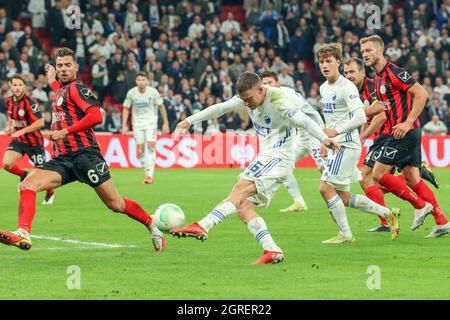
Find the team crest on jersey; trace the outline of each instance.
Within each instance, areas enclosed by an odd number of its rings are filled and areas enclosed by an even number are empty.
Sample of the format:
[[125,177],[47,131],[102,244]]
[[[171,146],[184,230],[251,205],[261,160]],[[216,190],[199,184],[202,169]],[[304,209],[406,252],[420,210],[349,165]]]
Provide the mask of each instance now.
[[265,116],[264,119],[266,124],[270,124],[271,122],[271,120],[269,116]]
[[61,96],[60,96],[57,101],[57,106],[61,106],[64,100],[65,99]]
[[87,99],[88,99],[93,96],[92,91],[88,88],[82,88],[80,91],[84,98]]
[[332,95],[332,100],[335,101],[336,101],[337,97],[337,95],[335,94]]
[[381,85],[380,88],[380,92],[383,94],[387,93],[386,92],[386,87],[383,85]]
[[22,117],[23,116],[25,115],[25,111],[22,109],[21,108],[18,112],[18,115]]
[[403,82],[407,82],[410,78],[411,80],[411,78],[410,74],[406,71],[401,72],[398,76]]

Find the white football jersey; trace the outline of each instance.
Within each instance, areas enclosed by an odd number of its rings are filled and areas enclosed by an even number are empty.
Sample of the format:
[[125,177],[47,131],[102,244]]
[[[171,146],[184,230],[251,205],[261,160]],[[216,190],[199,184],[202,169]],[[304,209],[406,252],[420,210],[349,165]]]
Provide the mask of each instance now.
[[146,87],[145,92],[140,93],[138,87],[134,87],[128,91],[123,106],[126,108],[132,108],[132,121],[133,129],[142,129],[151,127],[157,125],[158,117],[158,109],[161,104],[163,104],[163,101],[158,91],[151,87]]
[[[295,138],[297,140],[296,129],[291,127],[290,119],[298,113],[302,114],[302,106],[307,103],[305,99],[301,99],[301,96],[297,95],[294,90],[287,88],[266,87],[267,91],[264,102],[260,106],[253,110],[247,108],[242,100],[237,95],[225,102],[216,105],[216,111],[207,112],[212,106],[205,109],[201,112],[193,115],[187,118],[189,123],[206,120],[232,111],[243,110],[247,111],[252,121],[259,139],[259,155],[279,158],[291,160],[295,161]],[[317,135],[324,135],[318,126]],[[308,119],[306,121],[311,121],[306,115],[301,116]]]
[[[322,118],[318,112],[318,111],[313,108],[305,99],[300,93],[293,89],[286,87],[281,87],[282,90],[289,92],[297,97],[297,102],[302,112],[309,117],[323,128],[325,125]],[[300,139],[305,140],[313,139],[312,138],[311,134],[307,132],[304,128],[298,128],[297,133]]]
[[[359,93],[357,87],[349,80],[341,75],[340,75],[337,81],[330,85],[327,80],[320,87],[321,102],[322,102],[326,128],[334,129],[335,128],[344,121],[351,120],[353,116],[353,112],[359,108],[364,108],[364,105],[360,99]],[[348,148],[357,149],[361,148],[358,129],[353,130],[336,136],[333,140],[340,145]]]

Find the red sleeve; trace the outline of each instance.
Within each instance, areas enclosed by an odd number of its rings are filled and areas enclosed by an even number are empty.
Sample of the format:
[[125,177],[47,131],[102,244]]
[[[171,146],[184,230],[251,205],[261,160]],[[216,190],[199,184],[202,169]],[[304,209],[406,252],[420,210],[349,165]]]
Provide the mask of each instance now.
[[94,96],[91,90],[83,84],[78,82],[73,82],[75,83],[70,84],[70,96],[75,105],[84,112],[91,107],[100,107],[100,103]]
[[84,131],[93,127],[98,124],[100,124],[103,120],[103,118],[101,112],[99,108],[88,108],[84,117],[78,122],[71,126],[67,127],[68,134],[72,134],[78,132]]
[[390,79],[394,87],[395,87],[401,91],[404,92],[408,91],[416,82],[407,71],[401,68],[392,65],[386,69],[388,73]]
[[56,92],[62,87],[62,83],[58,81],[57,82],[56,80],[52,82],[51,85],[50,85],[53,91]]

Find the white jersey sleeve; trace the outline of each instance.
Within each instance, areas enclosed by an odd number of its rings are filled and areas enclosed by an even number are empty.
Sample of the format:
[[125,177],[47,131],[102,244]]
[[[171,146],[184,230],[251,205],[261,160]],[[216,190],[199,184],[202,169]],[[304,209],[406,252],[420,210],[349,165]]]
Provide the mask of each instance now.
[[130,109],[132,105],[132,95],[131,91],[134,89],[130,89],[127,93],[126,97],[123,103],[123,107],[128,108],[126,109]]
[[236,96],[222,103],[215,104],[185,119],[191,124],[208,120],[215,118],[232,111],[245,110],[245,106],[242,100]]
[[289,121],[289,123],[292,127],[299,128],[303,128],[310,134],[321,141],[327,139],[327,137],[322,130],[321,126],[315,122],[303,113],[301,108],[303,104],[307,104],[306,100],[298,96],[293,92],[288,92],[281,90],[278,92],[275,91],[272,95],[271,100],[272,106],[280,112],[282,117]]
[[364,109],[364,105],[360,98],[360,96],[357,87],[354,85],[348,84],[350,85],[345,86],[343,92],[343,97],[346,104],[349,110],[352,115],[351,119],[349,119],[338,124],[335,129],[337,130],[338,134],[346,133],[358,128],[366,122],[366,118]]
[[152,95],[153,95],[153,100],[155,108],[156,107],[159,107],[162,103],[163,105],[163,100],[159,92],[154,88],[150,87]]

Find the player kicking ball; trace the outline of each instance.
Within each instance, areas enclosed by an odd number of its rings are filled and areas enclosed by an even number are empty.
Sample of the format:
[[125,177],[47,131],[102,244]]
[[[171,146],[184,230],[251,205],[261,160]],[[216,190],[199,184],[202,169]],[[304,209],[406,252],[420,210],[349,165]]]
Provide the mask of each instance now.
[[276,191],[293,169],[295,162],[294,148],[296,139],[295,128],[303,128],[329,148],[337,150],[337,144],[331,141],[324,133],[319,125],[301,112],[301,104],[305,102],[293,93],[291,89],[270,87],[263,85],[259,76],[251,72],[245,72],[239,76],[236,86],[238,95],[225,102],[213,105],[189,117],[178,124],[177,130],[187,130],[195,123],[208,120],[233,111],[243,110],[247,111],[255,127],[259,140],[259,153],[254,161],[240,174],[238,182],[234,186],[227,198],[222,201],[207,215],[202,219],[185,227],[170,230],[172,235],[178,237],[194,237],[201,240],[206,240],[212,228],[233,214],[238,214],[239,218],[246,224],[248,229],[262,247],[265,253],[253,264],[278,263],[284,261],[284,253],[273,239],[263,218],[259,216],[255,210],[256,206],[267,207]]
[[[311,155],[315,162],[318,169],[322,173],[325,162],[320,154],[321,142],[306,131],[305,129],[299,128],[297,131],[297,136],[295,146],[295,162],[309,155]],[[295,202],[288,207],[279,211],[281,212],[289,212],[306,211],[308,208],[302,195],[298,184],[293,172],[291,172],[283,184]],[[323,129],[324,123],[319,113],[310,105],[306,102],[303,96],[294,90],[291,91],[300,98],[303,102],[301,105],[301,111],[306,115],[319,124]],[[269,86],[276,87],[281,87],[276,73],[271,71],[264,71],[260,76],[262,83]]]
[[146,173],[145,184],[149,184],[153,183],[155,163],[155,147],[157,134],[158,116],[158,107],[160,111],[163,119],[163,125],[162,130],[164,134],[169,134],[169,125],[166,110],[159,92],[155,89],[148,86],[148,80],[145,72],[139,72],[136,77],[136,86],[128,91],[123,105],[124,107],[122,117],[122,134],[128,131],[128,120],[130,109],[132,110],[132,119],[133,133],[136,141],[138,156],[143,167]]
[[[16,74],[11,78],[10,85],[12,96],[5,100],[5,104],[7,108],[7,126],[5,130],[6,134],[11,136],[12,140],[7,148],[3,158],[3,168],[7,171],[20,177],[21,182],[27,177],[28,172],[18,167],[15,163],[26,154],[33,163],[35,167],[41,167],[44,163],[46,159],[43,136],[39,129],[44,128],[44,122],[37,102],[25,93],[26,83],[24,76],[20,74]],[[53,204],[55,196],[54,191],[50,189],[46,191],[45,199],[41,204],[46,205]]]
[[323,106],[326,127],[324,130],[327,135],[340,145],[339,152],[333,153],[322,150],[323,154],[327,156],[325,168],[321,178],[320,187],[320,193],[327,204],[333,219],[337,225],[339,231],[337,236],[322,243],[342,243],[353,242],[354,240],[346,215],[346,206],[358,209],[365,212],[375,214],[388,222],[392,241],[398,238],[400,210],[396,208],[389,209],[371,200],[365,196],[350,193],[350,184],[361,180],[361,174],[357,167],[361,153],[361,143],[359,137],[358,128],[366,122],[366,115],[364,109],[364,105],[360,99],[358,90],[354,84],[339,73],[339,67],[342,60],[342,49],[339,43],[330,43],[319,48],[317,55],[321,72],[327,80],[320,87],[320,93]]
[[[56,51],[56,73],[54,66],[46,65],[47,78],[56,95],[52,102],[52,125],[49,137],[52,143],[54,158],[31,172],[19,186],[20,192],[20,200],[18,214],[18,230],[14,232],[0,231],[0,242],[9,245],[13,245],[24,250],[30,250],[32,246],[30,235],[30,231],[36,211],[36,193],[43,190],[53,189],[75,181],[85,183],[92,187],[106,206],[115,212],[125,213],[129,217],[138,221],[149,229],[155,250],[161,252],[165,250],[165,236],[152,223],[152,219],[139,204],[132,200],[120,197],[113,184],[108,167],[100,151],[92,128],[103,121],[100,109],[100,104],[93,95],[90,89],[81,83],[76,81],[77,68],[75,52],[67,48],[61,48]],[[55,81],[57,75],[60,81]]]

